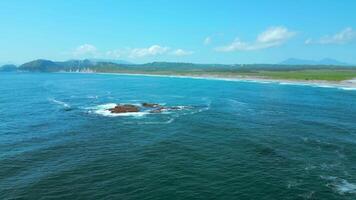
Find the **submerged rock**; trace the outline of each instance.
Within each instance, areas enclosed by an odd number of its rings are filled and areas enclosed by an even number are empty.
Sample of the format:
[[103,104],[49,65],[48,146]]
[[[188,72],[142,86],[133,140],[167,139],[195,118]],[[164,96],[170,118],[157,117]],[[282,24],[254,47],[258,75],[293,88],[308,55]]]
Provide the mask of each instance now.
[[112,113],[120,113],[135,112],[139,112],[140,110],[140,108],[139,107],[134,105],[127,104],[125,105],[118,105],[113,108],[107,109]]
[[153,108],[162,107],[160,104],[154,103],[142,103],[142,106],[148,108]]
[[160,107],[156,109],[150,111],[150,113],[160,113],[166,110],[164,107]]
[[175,106],[171,106],[171,107],[166,108],[169,110],[182,110],[182,107]]

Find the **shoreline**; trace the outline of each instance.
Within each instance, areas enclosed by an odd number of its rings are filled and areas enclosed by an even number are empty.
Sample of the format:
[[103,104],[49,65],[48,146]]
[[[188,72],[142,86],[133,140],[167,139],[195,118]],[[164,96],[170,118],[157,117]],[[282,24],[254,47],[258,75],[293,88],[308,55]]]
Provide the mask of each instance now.
[[291,85],[317,87],[330,88],[334,88],[346,90],[356,90],[356,79],[347,80],[341,81],[336,81],[314,80],[298,80],[278,79],[266,78],[262,77],[244,76],[225,76],[204,74],[202,75],[176,75],[156,74],[134,73],[113,73],[91,72],[55,72],[58,73],[71,73],[75,74],[79,73],[84,74],[96,74],[111,75],[134,76],[158,77],[167,78],[183,78],[190,79],[213,80],[221,81],[242,82],[250,82],[255,83],[270,84]]

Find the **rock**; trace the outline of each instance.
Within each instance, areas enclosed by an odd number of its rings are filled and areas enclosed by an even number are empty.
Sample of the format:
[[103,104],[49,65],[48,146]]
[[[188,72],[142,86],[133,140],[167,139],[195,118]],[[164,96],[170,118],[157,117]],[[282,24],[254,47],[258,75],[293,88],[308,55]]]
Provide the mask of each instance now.
[[183,109],[187,107],[177,106],[171,106],[165,107],[159,104],[155,103],[142,103],[141,106],[137,106],[129,104],[119,104],[117,105],[113,108],[107,109],[112,113],[121,113],[136,112],[140,112],[141,109],[146,112],[153,113],[161,113],[167,111],[177,111]]
[[142,103],[142,106],[148,108],[154,108],[161,107],[161,105],[154,103]]
[[118,105],[113,108],[107,109],[112,113],[120,113],[135,112],[139,112],[140,110],[140,108],[139,107],[134,105],[127,104],[125,105]]

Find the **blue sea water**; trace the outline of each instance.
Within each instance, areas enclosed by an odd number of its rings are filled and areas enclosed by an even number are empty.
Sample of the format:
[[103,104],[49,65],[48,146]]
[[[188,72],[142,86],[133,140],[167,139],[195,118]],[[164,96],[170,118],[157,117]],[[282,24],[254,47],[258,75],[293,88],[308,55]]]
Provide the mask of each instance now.
[[[0,78],[0,199],[253,199],[294,199],[347,200],[356,199],[356,91],[339,89],[269,83],[237,82],[159,77],[89,74],[1,73]],[[168,106],[179,106],[183,109],[158,114],[136,113],[129,115],[112,115],[104,110],[117,103],[139,104],[143,102],[159,103]]]

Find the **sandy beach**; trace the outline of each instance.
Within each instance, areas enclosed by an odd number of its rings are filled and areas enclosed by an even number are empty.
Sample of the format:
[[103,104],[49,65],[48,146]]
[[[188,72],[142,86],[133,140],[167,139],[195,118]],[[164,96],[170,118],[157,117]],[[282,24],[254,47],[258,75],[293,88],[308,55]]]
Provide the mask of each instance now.
[[265,84],[272,83],[284,85],[301,85],[314,87],[335,88],[346,90],[356,90],[356,79],[347,80],[341,81],[336,81],[314,80],[300,80],[274,79],[266,77],[244,76],[226,76],[206,74],[200,75],[177,75],[155,74],[133,73],[93,73],[98,74],[118,75],[137,76],[143,76],[160,77],[183,78],[197,79],[214,80],[227,81],[246,82],[250,82],[267,83]]

